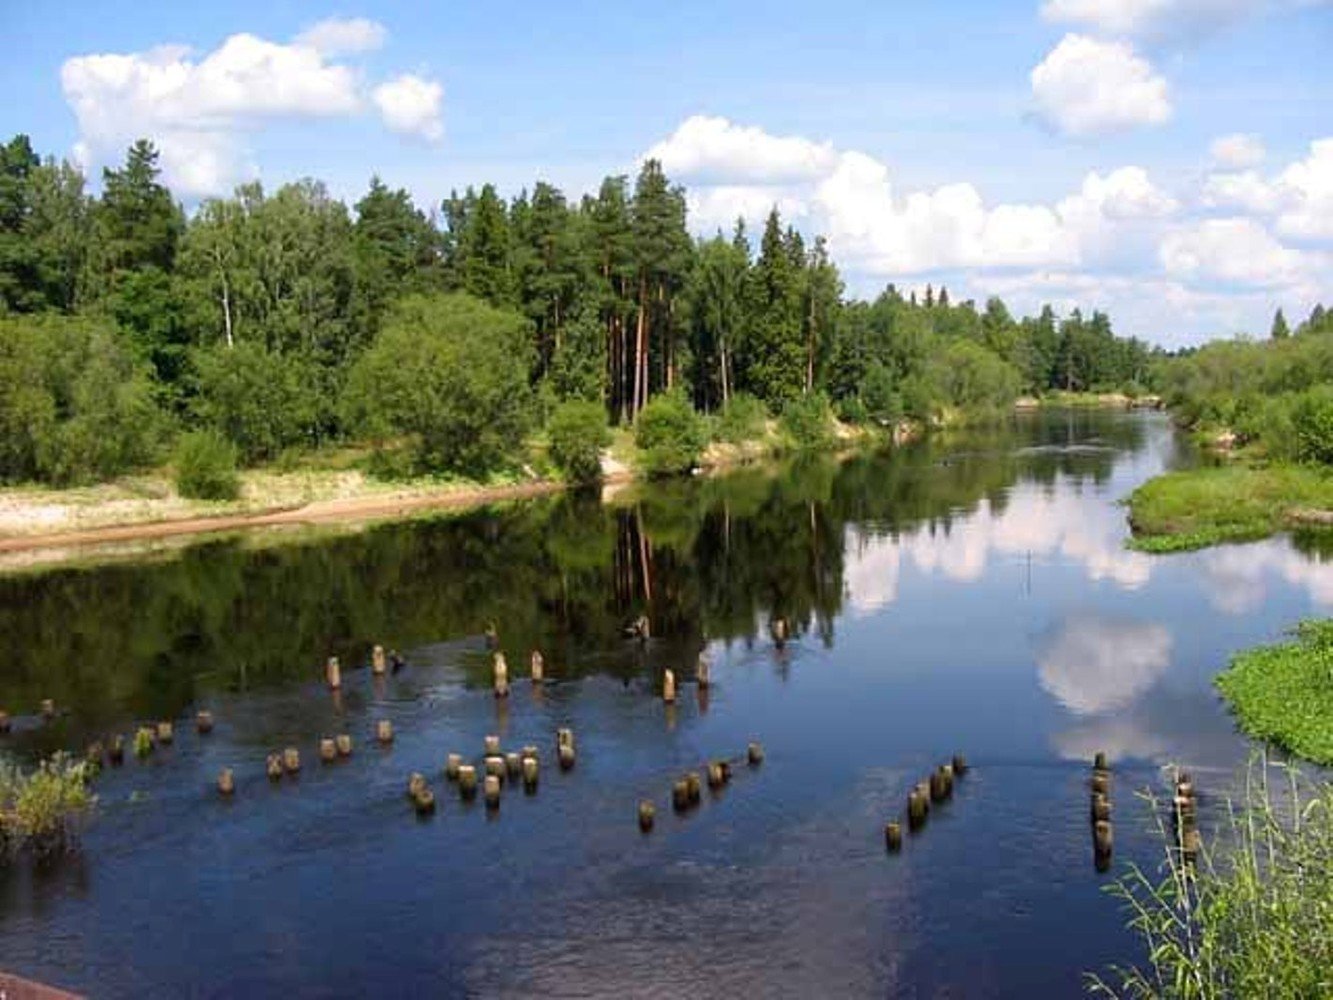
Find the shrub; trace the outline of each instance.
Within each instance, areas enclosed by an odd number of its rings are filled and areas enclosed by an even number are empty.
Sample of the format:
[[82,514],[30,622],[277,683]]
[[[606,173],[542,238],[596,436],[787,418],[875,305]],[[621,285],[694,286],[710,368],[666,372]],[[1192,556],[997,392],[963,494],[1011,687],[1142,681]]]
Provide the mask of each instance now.
[[184,434],[179,441],[175,458],[177,491],[184,497],[208,500],[233,500],[239,495],[240,485],[236,469],[237,452],[235,447],[215,431],[208,429]]
[[828,447],[832,440],[832,416],[827,399],[820,393],[811,393],[789,401],[783,410],[780,422],[784,434],[791,446],[799,450],[811,450]]
[[893,375],[886,366],[877,362],[871,365],[862,379],[859,388],[859,396],[864,405],[865,414],[872,420],[883,425],[894,424],[902,418],[904,411],[903,400],[899,392]]
[[639,414],[635,424],[635,442],[642,454],[643,467],[651,475],[666,475],[688,471],[695,466],[706,444],[706,434],[703,422],[681,390],[675,389],[654,396]]
[[74,762],[67,754],[59,753],[40,764],[34,772],[25,775],[10,764],[0,770],[0,826],[10,853],[27,846],[41,859],[73,847],[77,836],[79,821],[92,809],[93,799],[88,789],[88,766],[83,762]]
[[715,435],[718,440],[733,444],[742,444],[763,436],[768,410],[764,403],[756,397],[745,393],[735,393],[719,413]]
[[496,308],[467,294],[409,296],[388,317],[378,338],[353,366],[347,384],[345,406],[350,422],[365,433],[381,440],[391,435],[406,435],[413,440],[419,469],[480,475],[503,464],[517,453],[531,424],[533,407],[529,376],[532,352],[529,322],[519,314]]
[[1300,460],[1326,464],[1333,463],[1333,386],[1312,387],[1297,398],[1291,411],[1291,421],[1294,429],[1295,455]]
[[576,400],[571,400],[556,407],[549,424],[550,454],[553,461],[569,480],[575,482],[595,482],[601,476],[601,450],[611,442],[604,408],[600,403]]
[[247,464],[272,459],[291,446],[313,443],[317,432],[318,392],[312,367],[297,358],[271,351],[258,344],[238,343],[232,348],[221,346],[196,352],[193,356],[196,394],[190,409],[200,423],[219,432],[239,448],[239,457]]

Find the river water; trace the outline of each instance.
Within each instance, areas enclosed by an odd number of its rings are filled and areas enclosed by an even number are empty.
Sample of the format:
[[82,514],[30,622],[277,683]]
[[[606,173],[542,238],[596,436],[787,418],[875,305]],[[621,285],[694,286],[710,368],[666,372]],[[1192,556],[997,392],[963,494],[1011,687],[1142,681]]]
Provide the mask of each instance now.
[[[1151,814],[1133,790],[1162,784],[1165,764],[1189,766],[1207,803],[1219,801],[1249,753],[1210,684],[1229,656],[1333,605],[1333,572],[1311,540],[1287,539],[1159,558],[1126,551],[1122,496],[1162,468],[1193,460],[1162,415],[1095,411],[1033,413],[1004,430],[936,440],[876,456],[665,484],[608,500],[567,496],[477,513],[372,526],[326,538],[255,535],[206,542],[151,559],[0,577],[0,703],[17,719],[4,751],[24,759],[153,719],[176,718],[176,743],[98,778],[99,807],[78,855],[45,872],[21,863],[0,875],[0,967],[98,996],[536,996],[569,997],[1078,996],[1084,972],[1141,957],[1106,886],[1127,862],[1157,863]],[[461,801],[439,773],[449,750],[477,756],[492,731],[510,748],[538,744],[544,771],[535,796],[507,787],[498,813]],[[884,852],[883,823],[901,817],[908,788],[956,752],[974,766],[898,856]],[[671,779],[708,758],[743,753],[747,740],[762,740],[767,759],[684,816],[670,809]],[[1110,873],[1095,871],[1088,828],[1087,766],[1097,749],[1113,759],[1116,853]],[[507,702],[491,696],[484,627],[494,621],[515,682]],[[420,821],[403,796],[410,771],[430,776],[440,808]],[[306,762],[298,779],[267,782],[264,755],[298,745]],[[406,667],[378,682],[363,668],[376,641],[403,651]],[[321,766],[316,741],[345,730],[357,743],[349,761]],[[573,726],[580,756],[572,772],[554,768],[554,730]],[[320,681],[326,655],[342,658],[344,691],[335,700]],[[681,676],[680,700],[668,711],[657,694],[666,666]],[[657,801],[657,829],[641,835],[634,817],[639,798]],[[544,652],[548,681],[538,689],[525,680],[530,649]],[[221,766],[235,768],[237,795],[223,801],[212,787]],[[691,681],[701,649],[713,663],[707,697]],[[376,719],[392,719],[398,739],[382,750],[371,739]],[[196,736],[189,721],[200,706],[218,718],[212,735]],[[644,612],[654,637],[641,647],[623,629]],[[770,640],[769,619],[789,621],[793,638],[781,650]],[[63,709],[49,724],[31,714],[45,696]]]

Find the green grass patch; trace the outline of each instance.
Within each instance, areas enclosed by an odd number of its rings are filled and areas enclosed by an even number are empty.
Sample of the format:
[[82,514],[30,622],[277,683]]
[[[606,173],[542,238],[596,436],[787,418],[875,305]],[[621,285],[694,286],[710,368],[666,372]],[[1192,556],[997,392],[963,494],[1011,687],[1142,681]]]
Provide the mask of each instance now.
[[1216,685],[1232,707],[1243,730],[1252,737],[1265,740],[1303,758],[1325,765],[1333,764],[1333,620],[1305,621],[1296,628],[1294,641],[1252,649],[1234,657],[1229,668],[1217,677]]
[[1255,540],[1272,534],[1287,526],[1297,511],[1333,509],[1333,479],[1325,470],[1289,464],[1275,464],[1264,467],[1241,465],[1202,468],[1167,473],[1149,480],[1127,498],[1133,535],[1129,547],[1146,552],[1171,552],[1196,549],[1219,543]]

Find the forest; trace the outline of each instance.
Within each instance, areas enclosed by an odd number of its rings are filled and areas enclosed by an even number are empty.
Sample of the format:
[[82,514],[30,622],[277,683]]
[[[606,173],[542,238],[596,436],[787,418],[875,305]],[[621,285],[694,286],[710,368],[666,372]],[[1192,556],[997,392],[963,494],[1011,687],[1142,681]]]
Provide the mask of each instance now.
[[256,181],[187,211],[160,179],[157,150],[146,139],[133,144],[120,168],[104,170],[97,196],[75,166],[37,153],[21,134],[0,148],[0,481],[72,484],[103,480],[166,460],[196,471],[195,488],[207,496],[217,466],[254,465],[351,442],[373,444],[381,472],[481,474],[519,462],[525,440],[554,429],[567,470],[586,467],[611,426],[632,427],[668,469],[685,466],[709,434],[741,435],[763,417],[780,417],[813,441],[830,417],[882,426],[1004,410],[1023,392],[1141,389],[1148,380],[1152,353],[1141,341],[1116,337],[1105,313],[1014,317],[1000,299],[954,301],[945,287],[902,293],[890,283],[872,302],[849,298],[823,237],[804,235],[772,211],[758,235],[743,226],[699,240],[689,234],[685,192],[649,159],[634,178],[614,175],[575,201],[544,181],[506,201],[490,183],[463,191],[426,210],[376,178],[350,209],[313,179],[266,190]]

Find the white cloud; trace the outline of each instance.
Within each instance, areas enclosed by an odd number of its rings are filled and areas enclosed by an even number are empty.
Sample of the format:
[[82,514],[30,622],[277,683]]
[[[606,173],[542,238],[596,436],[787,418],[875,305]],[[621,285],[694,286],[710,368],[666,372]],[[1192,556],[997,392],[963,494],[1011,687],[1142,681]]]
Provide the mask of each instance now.
[[1300,254],[1281,245],[1259,222],[1249,218],[1238,217],[1203,221],[1168,234],[1161,244],[1160,259],[1167,273],[1186,280],[1208,282],[1228,282],[1265,286],[1288,285],[1301,280],[1304,261]]
[[376,87],[371,95],[387,127],[399,133],[419,136],[429,141],[438,141],[443,135],[441,112],[443,89],[440,83],[410,74],[405,74]]
[[1154,40],[1183,39],[1205,35],[1228,25],[1248,15],[1261,13],[1283,4],[1282,0],[1046,0],[1040,11],[1047,21],[1075,24],[1105,34]]
[[1172,111],[1166,80],[1155,73],[1150,63],[1126,43],[1100,40],[1077,34],[1067,34],[1031,73],[1030,82],[1038,114],[1057,130],[1070,135],[1087,136],[1142,126],[1163,124],[1171,117]]
[[[142,52],[91,54],[69,58],[61,68],[62,89],[78,121],[79,138],[74,151],[88,170],[119,160],[127,146],[139,137],[151,138],[160,150],[164,178],[176,194],[190,197],[226,193],[234,184],[257,173],[246,148],[245,135],[277,119],[346,117],[360,114],[365,106],[362,77],[356,67],[331,60],[336,54],[365,51],[384,42],[384,28],[366,19],[322,21],[290,43],[273,42],[245,32],[230,36],[216,49],[199,57],[185,46],[162,46]],[[400,99],[391,128],[406,114]],[[434,95],[434,121],[439,122],[439,90]],[[430,131],[430,125],[418,118],[419,128]]]
[[737,219],[744,218],[751,225],[763,219],[775,206],[785,221],[799,221],[809,214],[809,204],[780,186],[720,185],[710,187],[691,187],[686,194],[687,207],[691,224],[697,233],[712,234],[719,230],[725,234],[730,234]]
[[1277,220],[1278,231],[1293,238],[1313,240],[1333,240],[1333,138],[1324,138],[1311,143],[1310,156],[1291,165],[1278,177],[1278,185],[1283,204],[1283,208]]
[[1241,133],[1234,133],[1216,138],[1210,145],[1210,154],[1214,162],[1225,169],[1238,170],[1256,166],[1264,160],[1266,153],[1263,143],[1257,135]]
[[1255,214],[1269,214],[1276,211],[1280,200],[1274,187],[1255,171],[1247,170],[1238,172],[1217,173],[1207,176],[1202,194],[1202,205],[1211,208],[1237,208]]
[[326,56],[374,51],[382,47],[387,36],[387,30],[380,23],[364,18],[330,18],[316,23],[296,37],[296,43],[313,49]]
[[1070,710],[1081,715],[1098,714],[1127,707],[1153,687],[1169,666],[1172,646],[1171,634],[1160,624],[1110,620],[1091,615],[1076,615],[1070,617],[1046,642],[1038,657],[1038,674],[1042,686]]
[[643,158],[660,160],[666,174],[706,182],[717,178],[763,184],[814,179],[828,173],[837,157],[830,143],[818,144],[796,136],[774,136],[757,127],[737,125],[722,117],[696,115],[685,120],[670,137],[649,149]]

